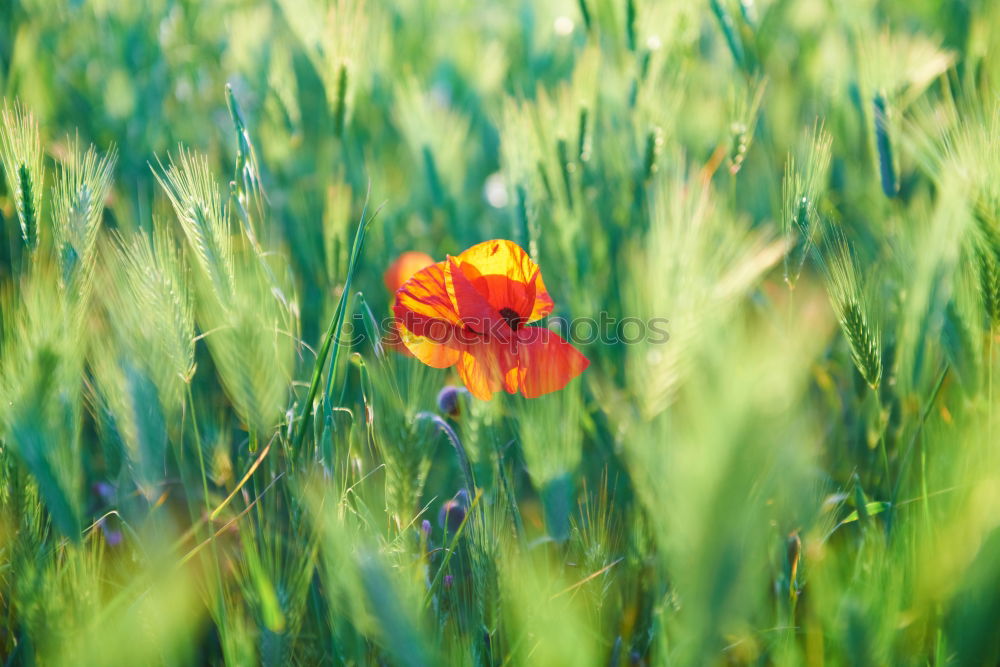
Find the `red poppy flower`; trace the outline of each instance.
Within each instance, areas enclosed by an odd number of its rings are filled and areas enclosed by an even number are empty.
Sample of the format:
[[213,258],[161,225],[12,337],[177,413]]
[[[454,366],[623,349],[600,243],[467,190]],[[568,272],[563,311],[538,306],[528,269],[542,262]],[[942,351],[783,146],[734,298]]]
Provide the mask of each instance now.
[[[388,291],[394,294],[409,278],[422,269],[435,263],[433,259],[429,254],[417,251],[408,251],[401,254],[384,273],[383,278]],[[403,336],[394,322],[392,322],[388,331],[382,342],[384,346],[395,350],[404,356],[409,357],[413,356],[402,343]]]
[[589,365],[589,361],[569,343],[548,328],[525,325],[549,314],[554,305],[543,283],[539,268],[517,244],[504,240],[492,240],[474,246],[459,255],[426,267],[416,273],[397,290],[393,308],[402,342],[413,355],[431,367],[446,368],[455,365],[465,385],[474,396],[487,401],[500,389],[533,398],[562,388]]
[[390,293],[394,293],[411,277],[420,270],[435,263],[434,259],[428,254],[417,251],[408,251],[401,254],[384,273],[384,282]]

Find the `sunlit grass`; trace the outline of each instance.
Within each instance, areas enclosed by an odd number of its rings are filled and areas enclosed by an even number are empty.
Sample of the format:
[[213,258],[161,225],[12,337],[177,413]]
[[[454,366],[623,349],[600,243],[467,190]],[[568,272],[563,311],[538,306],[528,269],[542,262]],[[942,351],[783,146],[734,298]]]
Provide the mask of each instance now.
[[[994,664],[1000,659],[1000,450],[1000,51],[998,3],[781,0],[478,2],[335,0],[232,2],[15,0],[0,4],[0,597],[0,658],[7,664],[349,664],[353,665]],[[382,274],[406,250],[443,260],[489,239],[511,239],[537,262],[556,310],[540,323],[566,336],[591,364],[564,388],[536,398],[502,392],[484,402],[463,389],[460,372],[427,367],[385,333],[394,300]]]

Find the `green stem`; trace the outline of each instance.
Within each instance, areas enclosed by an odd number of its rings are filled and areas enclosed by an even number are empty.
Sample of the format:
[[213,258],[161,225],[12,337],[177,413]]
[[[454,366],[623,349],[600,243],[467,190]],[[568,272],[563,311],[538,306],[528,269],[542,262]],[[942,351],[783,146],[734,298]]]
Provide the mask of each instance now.
[[222,620],[219,627],[222,628],[227,627],[226,619],[225,596],[216,542],[215,535],[210,519],[212,512],[208,490],[206,468],[204,461],[203,447],[200,435],[190,380],[185,383],[187,396],[198,459],[203,490],[205,510],[205,517],[208,535],[210,540],[210,548],[212,559],[212,569],[217,586],[218,604],[218,612]]
[[932,526],[929,507],[929,498],[927,480],[927,449],[925,441],[921,441],[921,482],[920,480],[921,487],[922,509],[927,531],[930,532]]
[[993,380],[995,360],[994,355],[995,346],[994,341],[995,336],[992,328],[989,333],[988,348],[988,416],[988,442],[994,442],[993,436],[994,426],[994,393],[993,388],[994,384]]
[[[366,199],[359,226],[356,232],[344,288],[340,300],[326,331],[324,340],[314,366],[312,378],[306,400],[302,407],[294,430],[293,449],[299,450],[306,431],[306,424],[312,415],[313,405],[318,389],[321,376],[334,338],[339,339],[339,334],[342,324],[351,282],[363,244],[366,230],[368,226],[377,214],[378,210],[370,217],[366,218],[368,203]],[[327,384],[327,401],[332,378],[336,367],[337,355],[335,351]]]
[[446,570],[448,564],[457,547],[458,541],[461,536],[473,513],[477,508],[482,497],[482,491],[477,491],[470,504],[468,511],[453,536],[445,552],[444,558],[427,590],[424,601],[424,608],[428,606],[433,598],[433,592],[437,589],[439,581]]
[[196,451],[198,459],[203,490],[204,503],[207,515],[211,515],[211,510],[207,482],[206,468],[204,461],[202,442],[201,441],[190,382],[186,382],[186,387],[187,399],[191,415],[192,429],[194,433]]
[[900,461],[899,473],[894,484],[891,500],[892,506],[895,507],[899,491],[901,487],[907,463],[914,447],[920,436],[922,429],[937,398],[943,385],[944,380],[950,367],[948,363],[945,362],[937,379],[933,390],[921,413],[920,418]]
[[795,296],[794,286],[789,285],[789,292],[787,313],[786,334],[791,338],[793,327],[792,328],[794,311],[794,294]]
[[428,412],[420,412],[415,415],[415,419],[429,421],[435,425],[447,438],[453,447],[469,493],[474,494],[476,490],[476,485],[474,476],[468,456],[463,444],[458,436],[448,423],[438,415]]
[[890,473],[885,440],[885,434],[884,427],[881,422],[882,420],[881,410],[879,406],[876,419],[878,419],[880,432],[879,439],[879,445],[880,453],[882,458],[884,473],[886,484],[888,484],[890,479]]

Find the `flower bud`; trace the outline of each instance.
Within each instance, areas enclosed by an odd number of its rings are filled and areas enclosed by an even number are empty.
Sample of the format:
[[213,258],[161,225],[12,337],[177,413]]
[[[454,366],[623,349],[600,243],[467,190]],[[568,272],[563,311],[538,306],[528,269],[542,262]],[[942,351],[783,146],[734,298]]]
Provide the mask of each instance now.
[[122,543],[123,539],[123,535],[121,531],[112,529],[105,520],[101,520],[100,525],[106,544],[110,547],[115,547]]
[[447,385],[438,393],[437,400],[438,409],[442,414],[456,418],[460,415],[462,402],[469,392],[465,388]]
[[468,510],[468,494],[465,489],[461,489],[453,498],[443,503],[439,512],[438,521],[440,527],[449,533],[454,534],[462,524]]
[[95,494],[102,502],[110,504],[114,503],[115,493],[115,487],[107,482],[99,481],[93,484],[92,488]]

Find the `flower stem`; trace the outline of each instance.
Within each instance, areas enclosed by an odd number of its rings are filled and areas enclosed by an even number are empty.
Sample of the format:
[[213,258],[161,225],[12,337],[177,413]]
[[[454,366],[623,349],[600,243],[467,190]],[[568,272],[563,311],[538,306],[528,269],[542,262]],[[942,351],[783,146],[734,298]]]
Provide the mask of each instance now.
[[343,322],[350,286],[364,242],[367,227],[378,213],[378,208],[371,216],[366,218],[368,202],[367,197],[359,225],[356,232],[344,287],[341,298],[328,326],[324,339],[315,363],[309,390],[296,424],[293,449],[298,450],[306,431],[306,424],[312,416],[313,404],[315,400],[323,370],[334,339],[338,338],[338,345],[334,353],[326,388],[325,406],[329,407],[329,392],[336,365],[339,348],[339,335]]

